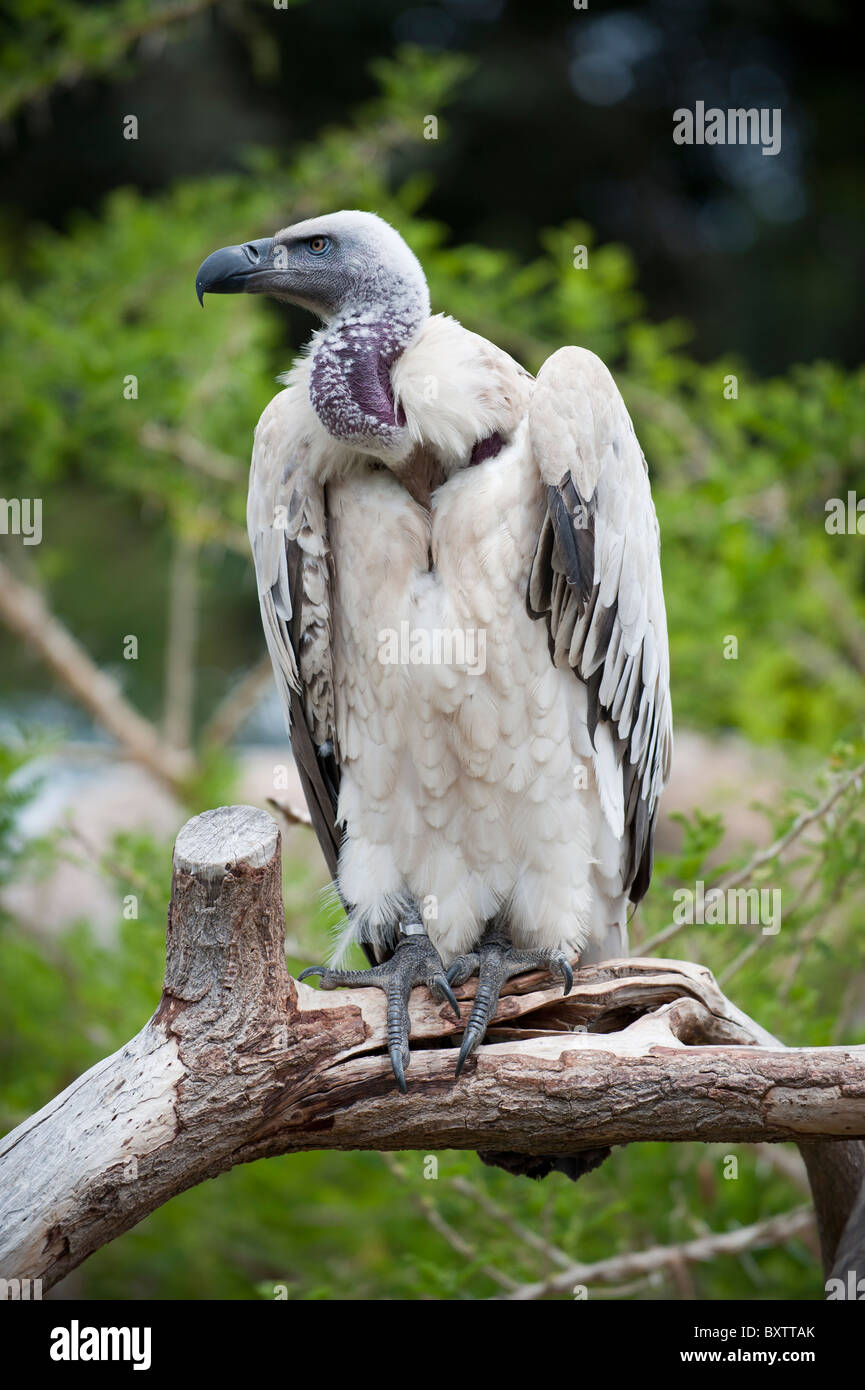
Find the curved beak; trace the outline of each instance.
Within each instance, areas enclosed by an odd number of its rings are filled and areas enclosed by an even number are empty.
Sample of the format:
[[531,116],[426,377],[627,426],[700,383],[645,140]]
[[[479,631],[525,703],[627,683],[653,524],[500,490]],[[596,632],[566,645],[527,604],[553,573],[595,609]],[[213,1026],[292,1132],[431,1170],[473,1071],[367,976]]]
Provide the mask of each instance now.
[[264,290],[268,272],[273,270],[273,238],[264,238],[257,241],[219,249],[207,257],[199,268],[196,278],[196,291],[199,301],[203,305],[205,293],[226,294]]

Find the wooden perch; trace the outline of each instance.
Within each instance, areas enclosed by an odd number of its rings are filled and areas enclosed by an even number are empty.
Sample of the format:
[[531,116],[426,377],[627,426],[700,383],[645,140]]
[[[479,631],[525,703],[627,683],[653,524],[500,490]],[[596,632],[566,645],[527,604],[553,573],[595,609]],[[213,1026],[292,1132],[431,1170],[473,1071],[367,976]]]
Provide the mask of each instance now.
[[408,1095],[398,1094],[385,1048],[384,996],[375,988],[323,993],[290,978],[285,962],[279,831],[267,813],[245,806],[206,811],[185,825],[176,842],[163,996],[153,1017],[136,1036],[0,1142],[0,1277],[41,1278],[46,1288],[177,1193],[246,1160],[310,1149],[481,1149],[553,1154],[642,1140],[746,1142],[800,1140],[811,1172],[827,1269],[841,1240],[856,1247],[848,1222],[861,1188],[861,1136],[865,1135],[865,1047],[785,1048],[722,996],[709,971],[692,963],[655,959],[618,960],[579,971],[570,997],[538,973],[513,980],[500,1001],[493,1031],[462,1079],[454,1080],[456,1025],[448,1009],[418,989],[412,999],[412,1051]]

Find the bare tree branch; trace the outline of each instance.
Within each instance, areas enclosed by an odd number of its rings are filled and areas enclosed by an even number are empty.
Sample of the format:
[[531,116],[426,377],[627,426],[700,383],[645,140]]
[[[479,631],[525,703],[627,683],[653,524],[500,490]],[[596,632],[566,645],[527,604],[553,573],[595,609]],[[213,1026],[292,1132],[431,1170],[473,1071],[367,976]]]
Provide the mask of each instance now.
[[265,655],[260,661],[246,672],[218,705],[204,729],[203,742],[212,746],[224,746],[230,742],[255,707],[261,695],[273,679],[273,670],[269,655]]
[[451,1187],[461,1195],[467,1198],[491,1220],[509,1231],[517,1240],[519,1244],[532,1250],[538,1255],[561,1268],[570,1268],[573,1262],[567,1254],[521,1222],[492,1199],[483,1189],[461,1177],[454,1177],[450,1183]]
[[[801,813],[794,820],[788,829],[770,845],[756,852],[742,868],[733,870],[711,882],[710,886],[714,889],[724,890],[739,886],[750,879],[758,869],[780,856],[796,841],[807,828],[826,817],[845,793],[865,780],[865,760],[839,780],[836,784],[816,806]],[[647,955],[693,924],[673,922],[648,939],[638,943],[638,950]]]
[[865,760],[841,778],[816,806],[800,813],[794,820],[788,830],[767,847],[755,853],[746,865],[723,876],[717,882],[717,886],[724,889],[738,886],[752,877],[756,870],[780,856],[809,826],[826,817],[845,793],[865,780]]
[[205,444],[197,437],[184,431],[169,428],[155,422],[149,422],[141,427],[138,437],[142,445],[150,450],[169,454],[191,470],[220,482],[239,483],[243,480],[245,470],[240,461]]
[[749,1250],[784,1244],[794,1237],[805,1233],[813,1226],[814,1214],[810,1208],[802,1207],[776,1217],[728,1232],[709,1234],[683,1244],[653,1247],[643,1251],[633,1251],[591,1264],[572,1263],[569,1268],[535,1284],[526,1284],[511,1293],[502,1296],[505,1300],[520,1301],[537,1300],[553,1294],[571,1292],[577,1284],[591,1290],[593,1285],[644,1275],[659,1269],[671,1269],[676,1265],[714,1259],[721,1255],[737,1255]]
[[100,669],[80,644],[50,610],[38,590],[17,578],[10,568],[0,561],[0,618],[42,658],[56,678],[92,716],[123,748],[127,755],[144,766],[170,789],[177,791],[191,771],[191,760],[187,753],[169,747],[155,727],[130,704],[115,681]]
[[[796,1139],[804,1148],[818,1209],[825,1261],[831,1267],[842,1232],[846,1240],[860,1189],[865,1112],[865,1047],[785,1048],[725,998],[708,970],[695,964],[654,959],[613,961],[580,970],[569,997],[538,972],[514,979],[495,1015],[496,1035],[511,1039],[482,1047],[463,1077],[455,1079],[452,1043],[460,1029],[447,1008],[420,990],[412,1002],[412,1055],[407,1096],[395,1088],[386,1047],[385,997],[374,988],[321,993],[286,973],[279,831],[266,812],[234,806],[206,813],[188,822],[177,839],[168,926],[166,972],[161,1004],[139,1034],[0,1142],[0,1276],[42,1278],[47,1287],[178,1192],[245,1161],[308,1149],[474,1149],[555,1155],[639,1140],[749,1142]],[[616,1280],[641,1271],[638,1264],[617,1267]],[[721,1248],[735,1249],[741,1233],[726,1233]]]
[[804,1160],[818,1217],[818,1229],[825,1272],[836,1273],[842,1258],[845,1263],[845,1274],[852,1269],[859,1278],[865,1275],[865,1148],[861,1142],[815,1140],[798,1142]]
[[[410,1198],[417,1209],[434,1231],[441,1236],[460,1257],[464,1261],[472,1262],[479,1261],[479,1253],[447,1220],[438,1210],[435,1204],[423,1193],[410,1188]],[[508,1290],[515,1290],[518,1286],[515,1280],[495,1266],[479,1262],[479,1268],[491,1281]],[[382,1153],[382,1157],[391,1174],[408,1187],[408,1178],[399,1162],[391,1154]]]
[[280,802],[273,798],[267,798],[268,805],[290,826],[301,825],[312,829],[312,820],[306,808],[294,807],[285,802]]

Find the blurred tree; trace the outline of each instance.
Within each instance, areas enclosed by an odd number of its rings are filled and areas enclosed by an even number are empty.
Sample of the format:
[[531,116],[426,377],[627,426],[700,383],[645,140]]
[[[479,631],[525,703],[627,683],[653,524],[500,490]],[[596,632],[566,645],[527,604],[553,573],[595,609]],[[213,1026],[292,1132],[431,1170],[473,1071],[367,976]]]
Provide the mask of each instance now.
[[[94,209],[119,184],[150,192],[201,172],[236,172],[249,144],[287,155],[370,96],[369,64],[406,40],[436,52],[469,53],[476,61],[473,77],[456,95],[447,128],[396,163],[402,169],[431,168],[437,175],[429,212],[465,238],[513,250],[522,261],[534,253],[538,229],[583,216],[605,241],[623,240],[632,250],[655,317],[686,313],[696,327],[695,350],[701,360],[735,348],[764,373],[819,355],[858,364],[862,340],[852,287],[864,277],[863,192],[855,111],[861,74],[852,7],[801,0],[700,0],[621,0],[611,6],[522,5],[506,0],[380,0],[361,6],[350,0],[282,6],[263,0],[117,0],[116,4],[9,0],[0,23],[0,64],[7,104],[6,145],[0,151],[10,225],[22,236],[33,216],[63,227],[71,209]],[[758,149],[673,145],[672,112],[699,99],[709,106],[779,108],[783,115],[781,152],[764,159]],[[131,112],[140,120],[138,141],[123,139],[123,119]],[[442,113],[418,95],[417,114]]]
[[[200,550],[201,642],[199,661],[209,673],[197,710],[199,728],[238,665],[249,664],[258,650],[243,527],[246,461],[254,422],[310,321],[246,300],[230,316],[198,309],[192,285],[196,266],[211,248],[281,226],[286,205],[297,218],[337,204],[372,208],[399,225],[427,269],[434,303],[509,350],[532,370],[561,343],[577,342],[596,351],[616,370],[650,464],[663,537],[677,716],[707,728],[735,727],[760,740],[781,737],[826,751],[838,735],[854,733],[861,715],[861,681],[865,665],[863,562],[855,537],[827,533],[825,505],[855,487],[865,455],[864,375],[817,363],[763,383],[738,359],[699,365],[681,349],[689,334],[683,324],[646,321],[630,254],[621,246],[597,246],[589,228],[579,222],[545,234],[542,254],[524,264],[508,251],[449,243],[444,228],[419,214],[429,185],[421,178],[390,181],[393,153],[423,141],[422,110],[442,109],[467,70],[464,59],[408,49],[375,67],[381,93],[347,127],[333,127],[285,162],[262,150],[249,155],[245,172],[183,182],[169,193],[147,198],[128,190],[112,195],[99,217],[79,216],[67,233],[36,229],[26,249],[8,250],[0,294],[0,371],[6,387],[0,407],[0,439],[9,491],[45,494],[45,543],[35,561],[59,611],[99,659],[121,672],[146,713],[157,713],[161,684],[156,660],[167,600],[163,576],[174,533]],[[121,664],[120,641],[130,631],[141,637],[142,660]],[[5,684],[22,679],[21,664],[10,662]],[[725,659],[725,638],[737,638],[737,657]],[[577,269],[574,248],[584,246],[588,265]]]

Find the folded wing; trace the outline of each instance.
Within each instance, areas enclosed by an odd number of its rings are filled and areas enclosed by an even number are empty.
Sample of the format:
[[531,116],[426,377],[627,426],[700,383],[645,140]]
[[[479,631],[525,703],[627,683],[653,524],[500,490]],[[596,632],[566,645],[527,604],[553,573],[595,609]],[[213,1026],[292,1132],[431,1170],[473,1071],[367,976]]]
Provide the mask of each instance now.
[[339,756],[335,738],[331,629],[332,582],[324,487],[310,476],[306,466],[308,447],[292,428],[290,390],[274,398],[261,417],[255,433],[247,511],[247,521],[254,561],[263,627],[295,759],[310,815],[331,874],[335,877],[342,833],[335,820],[339,785]]
[[532,453],[547,489],[547,503],[530,575],[527,603],[531,616],[547,620],[552,658],[558,666],[569,666],[586,687],[588,727],[604,813],[623,843],[623,885],[635,903],[645,894],[651,876],[654,828],[659,795],[669,775],[672,741],[667,628],[661,577],[659,532],[645,461],[624,403],[608,369],[593,353],[569,346],[551,356],[540,371],[528,414]]

